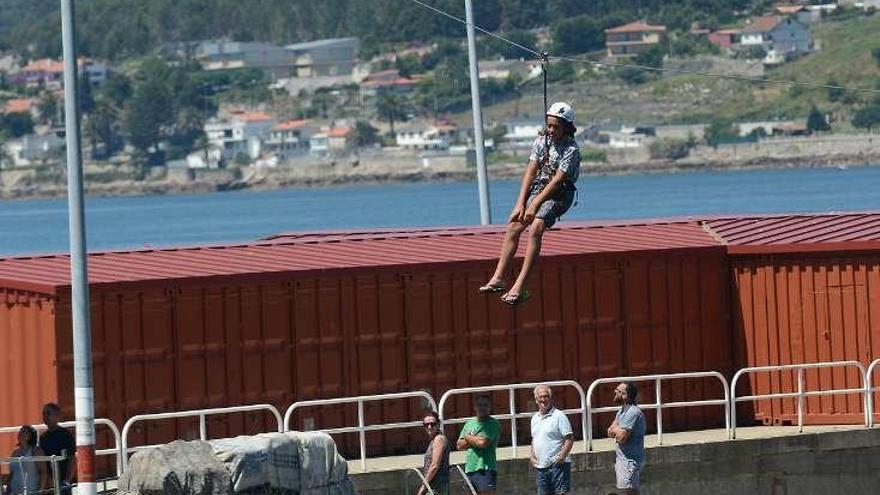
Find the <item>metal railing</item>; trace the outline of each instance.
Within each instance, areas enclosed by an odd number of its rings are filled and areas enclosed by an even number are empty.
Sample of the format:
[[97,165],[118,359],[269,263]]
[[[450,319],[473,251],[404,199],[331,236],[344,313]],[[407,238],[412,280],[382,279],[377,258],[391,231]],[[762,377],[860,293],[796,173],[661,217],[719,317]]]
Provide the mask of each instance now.
[[[593,393],[599,385],[607,383],[634,382],[654,381],[655,403],[640,403],[639,408],[644,409],[656,409],[657,444],[662,446],[663,422],[662,410],[670,408],[691,407],[718,405],[724,406],[725,425],[728,432],[730,431],[730,397],[727,379],[721,373],[714,371],[704,371],[702,372],[660,374],[637,376],[601,378],[593,381],[589,387],[586,395],[587,407],[587,425],[586,434],[588,451],[592,451],[593,434],[592,429],[592,415],[600,413],[613,412],[618,410],[620,406],[613,406],[597,408],[592,408],[592,401]],[[718,399],[691,401],[678,401],[663,403],[662,398],[662,381],[689,379],[692,378],[717,378],[721,383],[724,393],[724,399]]]
[[24,495],[50,494],[62,494],[61,478],[59,475],[59,463],[67,459],[66,456],[54,456],[38,456],[20,457],[0,458],[0,465],[9,465],[10,467],[15,464],[42,462],[50,462],[53,484],[54,486],[52,491],[38,489],[36,492],[30,492],[25,486]]
[[[508,391],[509,413],[494,415],[498,419],[511,421],[511,442],[515,455],[518,447],[516,420],[531,417],[535,412],[516,412],[516,391],[533,388],[539,385],[575,388],[580,400],[580,408],[562,410],[566,415],[580,414],[585,443],[585,452],[593,449],[593,414],[617,411],[617,407],[593,408],[593,396],[598,386],[608,383],[627,381],[639,382],[654,381],[655,402],[639,405],[643,409],[656,410],[658,444],[662,444],[663,424],[663,410],[671,408],[709,406],[725,406],[725,425],[730,439],[736,438],[736,405],[740,402],[760,400],[793,398],[797,400],[798,431],[802,433],[805,413],[805,398],[814,396],[862,394],[866,427],[873,427],[874,393],[880,392],[880,385],[875,385],[874,375],[880,368],[880,359],[876,359],[867,368],[858,361],[842,361],[754,367],[739,369],[729,384],[722,374],[714,371],[605,378],[594,380],[586,392],[577,381],[571,380],[495,385],[452,389],[445,392],[438,404],[428,392],[420,391],[340,398],[299,401],[288,407],[283,416],[273,405],[264,404],[139,415],[129,418],[121,430],[110,419],[96,419],[95,424],[109,428],[116,444],[111,448],[97,450],[96,455],[102,456],[115,455],[117,475],[121,475],[127,467],[129,454],[134,451],[156,447],[156,445],[129,447],[128,440],[131,429],[138,422],[199,417],[200,439],[207,440],[206,416],[259,411],[268,411],[276,418],[278,432],[289,431],[294,412],[302,408],[349,404],[357,404],[358,425],[318,430],[330,434],[359,433],[361,467],[366,469],[366,432],[421,427],[421,421],[409,421],[366,425],[364,403],[417,398],[425,400],[445,424],[458,424],[466,422],[469,418],[449,418],[446,414],[447,403],[452,396],[499,391]],[[715,378],[720,382],[724,391],[724,399],[662,402],[662,382],[692,378]],[[797,391],[737,396],[736,389],[742,377],[752,373],[794,371],[797,375]],[[824,390],[805,390],[805,370],[824,368],[857,368],[862,381],[862,387]],[[0,433],[16,433],[21,426],[0,427]],[[76,428],[75,420],[59,423],[64,428]],[[45,430],[45,425],[33,425],[39,432]],[[468,481],[462,470],[463,478]]]
[[517,390],[532,389],[541,384],[552,388],[565,386],[573,388],[577,391],[580,402],[580,408],[561,410],[565,415],[580,414],[583,431],[586,431],[588,423],[587,405],[583,388],[578,382],[571,380],[559,380],[554,381],[482,386],[453,389],[446,391],[440,399],[439,408],[440,421],[446,424],[464,423],[472,417],[460,418],[446,418],[445,413],[445,406],[450,397],[457,395],[483,393],[497,391],[508,391],[509,412],[505,414],[492,415],[497,419],[510,419],[511,425],[511,444],[515,456],[518,446],[516,420],[522,418],[531,418],[535,412],[528,412],[516,413],[515,393]]
[[874,402],[873,397],[875,392],[880,391],[880,387],[874,386],[874,382],[873,378],[875,370],[880,366],[880,359],[876,359],[869,365],[865,374],[866,402],[866,406],[867,412],[866,416],[868,421],[868,427],[872,428],[874,423],[873,416],[873,412]]
[[206,416],[261,411],[270,412],[276,418],[278,432],[284,432],[281,414],[272,404],[258,404],[252,405],[172,412],[136,415],[127,420],[122,429],[121,438],[120,456],[122,460],[122,472],[126,471],[128,464],[128,452],[133,451],[154,448],[159,445],[148,445],[129,448],[128,441],[128,435],[133,425],[139,422],[169,419],[178,419],[194,417],[199,417],[200,440],[207,440],[207,431]]
[[464,470],[460,465],[456,464],[449,469],[455,469],[461,476],[471,495],[477,495],[477,492],[470,479],[466,474]]
[[[803,432],[804,401],[806,397],[830,395],[859,394],[863,395],[863,404],[865,408],[865,424],[867,428],[871,421],[868,396],[869,392],[867,373],[865,366],[860,361],[837,361],[831,362],[751,367],[740,369],[734,376],[731,382],[730,391],[731,397],[730,420],[731,426],[729,439],[736,439],[736,406],[738,402],[768,399],[797,398],[798,433]],[[771,372],[774,371],[797,371],[797,391],[755,395],[736,397],[736,387],[739,380],[744,375],[757,372]],[[808,369],[835,368],[857,368],[860,372],[862,386],[858,388],[805,391],[804,371]]]
[[[95,456],[103,456],[116,455],[116,460],[117,476],[122,474],[121,449],[121,442],[120,431],[115,423],[111,420],[103,418],[98,418],[94,420],[96,426],[100,425],[105,426],[110,430],[114,438],[114,447],[111,449],[99,449],[95,451]],[[0,434],[5,433],[17,433],[21,427],[19,426],[10,426],[8,427],[0,427]],[[60,422],[59,426],[63,428],[76,428],[76,421],[67,421],[65,422]],[[30,425],[37,430],[39,438],[40,433],[48,429],[44,424]]]
[[409,482],[408,482],[410,475],[414,472],[420,480],[420,484],[425,488],[428,495],[435,495],[434,491],[430,484],[422,472],[418,469],[414,467],[411,467],[405,470],[404,478],[404,482],[405,494],[408,495],[410,494],[409,487]]
[[366,432],[396,429],[404,429],[422,426],[422,420],[371,425],[365,425],[364,403],[371,402],[418,398],[428,401],[433,411],[437,411],[437,404],[429,393],[422,391],[414,391],[386,394],[348,397],[329,399],[320,399],[301,401],[294,403],[286,410],[283,421],[284,431],[289,431],[290,420],[295,410],[310,407],[316,407],[345,404],[357,404],[358,418],[358,426],[348,427],[343,427],[315,430],[330,434],[359,433],[360,459],[362,468],[366,470]]

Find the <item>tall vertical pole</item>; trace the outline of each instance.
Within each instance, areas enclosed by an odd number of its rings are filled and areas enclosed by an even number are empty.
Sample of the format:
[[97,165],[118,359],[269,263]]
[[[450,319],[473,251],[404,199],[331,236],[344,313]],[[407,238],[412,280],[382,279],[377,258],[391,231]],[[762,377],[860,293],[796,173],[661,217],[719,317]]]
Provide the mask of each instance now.
[[475,145],[481,220],[482,225],[491,225],[491,216],[484,143],[481,105],[479,87],[479,77],[476,50],[473,13],[472,0],[465,0],[469,65]]
[[80,118],[77,86],[78,82],[75,27],[74,0],[61,0],[63,56],[64,60],[64,81],[66,148],[68,179],[68,195],[73,337],[74,365],[74,393],[76,424],[76,456],[78,491],[81,495],[95,495],[97,491],[94,465],[95,455],[94,396],[92,377],[90,310],[88,286],[82,160]]

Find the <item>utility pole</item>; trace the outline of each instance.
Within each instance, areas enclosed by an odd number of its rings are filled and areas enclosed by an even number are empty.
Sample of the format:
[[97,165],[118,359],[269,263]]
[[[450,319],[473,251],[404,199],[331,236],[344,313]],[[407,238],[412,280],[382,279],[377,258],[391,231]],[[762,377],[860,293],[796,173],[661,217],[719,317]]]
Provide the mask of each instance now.
[[78,493],[82,495],[96,495],[95,458],[94,389],[93,390],[89,289],[87,266],[80,118],[79,110],[74,0],[61,0],[63,57],[64,61],[64,93],[66,141],[66,153],[68,177],[68,200],[71,278],[72,319],[74,362],[74,394],[76,425],[76,454]]
[[479,87],[479,77],[475,39],[472,0],[465,0],[470,81],[472,101],[472,108],[474,128],[474,135],[481,221],[482,226],[491,224],[491,216],[483,132],[482,114]]

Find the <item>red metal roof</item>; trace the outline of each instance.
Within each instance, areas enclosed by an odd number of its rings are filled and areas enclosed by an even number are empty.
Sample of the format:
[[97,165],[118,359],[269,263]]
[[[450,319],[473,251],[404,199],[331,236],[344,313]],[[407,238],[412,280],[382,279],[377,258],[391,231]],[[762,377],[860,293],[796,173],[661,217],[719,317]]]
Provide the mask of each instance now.
[[731,254],[741,253],[772,252],[852,250],[880,249],[880,213],[876,212],[858,213],[808,214],[771,215],[709,219],[704,222],[704,227],[726,246]]
[[[250,244],[95,253],[89,255],[89,279],[94,286],[124,284],[147,281],[257,275],[340,269],[368,268],[472,261],[483,262],[497,257],[504,232],[503,226],[430,229],[389,229],[378,231],[329,232],[284,234]],[[572,222],[546,233],[542,251],[543,257],[633,251],[656,251],[718,246],[718,242],[694,220],[611,224]],[[69,258],[66,254],[0,259],[0,288],[4,287],[52,293],[69,285]]]
[[[92,253],[89,257],[89,281],[95,286],[124,285],[143,282],[255,276],[346,269],[392,267],[459,262],[487,262],[497,257],[504,231],[501,226],[284,233],[251,243],[243,244]],[[880,250],[880,212],[860,213],[730,216],[602,222],[567,222],[546,234],[542,251],[544,257],[642,251],[647,252],[687,249],[724,248],[731,254],[815,251]],[[0,287],[50,293],[69,287],[69,259],[67,254],[0,259]]]

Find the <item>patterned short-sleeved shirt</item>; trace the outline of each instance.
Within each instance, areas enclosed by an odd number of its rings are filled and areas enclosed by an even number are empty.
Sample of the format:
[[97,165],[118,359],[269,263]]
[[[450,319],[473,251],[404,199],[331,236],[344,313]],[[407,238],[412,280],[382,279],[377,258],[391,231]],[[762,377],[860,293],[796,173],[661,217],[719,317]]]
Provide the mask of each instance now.
[[540,169],[535,179],[547,183],[552,179],[556,172],[560,170],[566,173],[567,180],[573,184],[577,181],[579,174],[581,158],[579,148],[574,138],[570,137],[559,143],[554,143],[552,139],[548,139],[549,145],[549,160],[545,163],[543,160],[545,148],[545,136],[539,136],[534,143],[530,157],[530,160],[538,161]]

